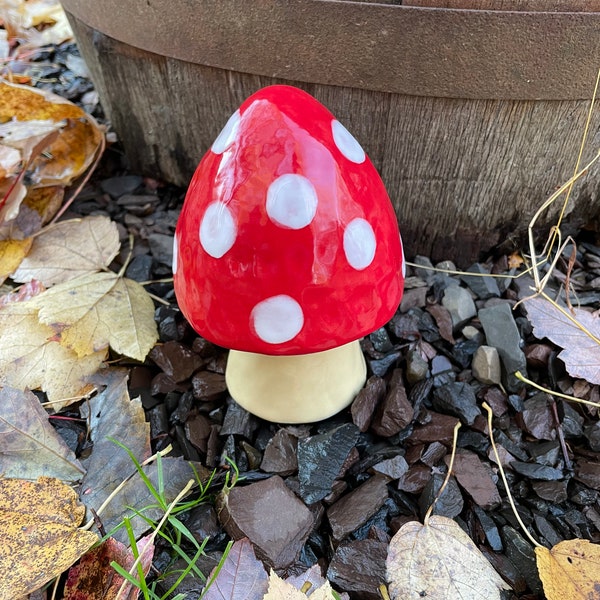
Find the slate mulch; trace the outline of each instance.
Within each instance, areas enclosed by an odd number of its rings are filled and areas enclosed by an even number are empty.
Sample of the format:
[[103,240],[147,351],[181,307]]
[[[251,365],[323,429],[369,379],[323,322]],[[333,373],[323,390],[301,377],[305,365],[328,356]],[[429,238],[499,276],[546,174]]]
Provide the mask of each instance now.
[[[172,444],[176,455],[201,462],[223,474],[232,458],[243,478],[233,490],[223,511],[206,504],[189,513],[186,524],[200,539],[210,538],[207,555],[217,557],[230,537],[250,536],[260,558],[283,574],[298,574],[317,562],[334,586],[356,598],[378,598],[377,588],[384,580],[384,563],[389,539],[407,521],[421,518],[437,494],[447,470],[454,426],[461,421],[453,478],[434,510],[458,521],[514,590],[506,598],[543,598],[531,543],[524,537],[508,503],[489,442],[484,401],[494,409],[493,431],[520,516],[536,538],[547,546],[575,537],[600,542],[600,432],[596,410],[555,399],[506,375],[518,370],[548,388],[599,402],[599,387],[570,378],[551,343],[533,338],[531,325],[517,301],[530,294],[528,276],[512,279],[449,274],[455,268],[449,260],[434,267],[426,257],[413,257],[401,306],[391,322],[361,341],[370,372],[366,385],[349,409],[321,423],[289,426],[268,423],[249,415],[228,396],[223,375],[228,352],[198,337],[180,315],[170,281],[173,232],[185,191],[128,171],[118,144],[110,146],[95,176],[65,216],[106,214],[118,223],[124,248],[117,262],[126,258],[128,234],[134,234],[135,248],[126,275],[138,281],[156,281],[146,288],[161,300],[155,311],[161,339],[144,364],[131,364],[130,393],[143,399],[155,451]],[[570,274],[582,305],[599,308],[600,242],[593,232],[579,232],[574,273]],[[498,255],[470,267],[471,272],[516,275],[520,269],[510,266],[508,256]],[[558,264],[548,289],[560,293],[568,258]],[[71,79],[64,63],[53,91]],[[197,597],[198,582],[185,582],[190,598]],[[48,58],[60,64],[60,53],[77,53],[73,45]],[[77,79],[82,93],[70,95],[75,101],[91,88]],[[156,565],[159,571],[169,557],[158,551]]]

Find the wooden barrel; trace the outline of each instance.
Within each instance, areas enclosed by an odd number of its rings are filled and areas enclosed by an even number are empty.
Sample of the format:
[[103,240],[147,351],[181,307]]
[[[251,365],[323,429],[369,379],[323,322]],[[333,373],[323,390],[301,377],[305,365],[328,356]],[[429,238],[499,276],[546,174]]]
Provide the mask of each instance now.
[[[104,106],[134,169],[182,185],[187,184],[198,162],[233,111],[251,92],[275,82],[300,86],[324,103],[358,138],[380,172],[396,208],[408,255],[425,254],[435,259],[452,258],[463,267],[500,243],[518,239],[538,206],[573,173],[600,61],[600,0],[411,0],[404,3],[319,0],[172,0],[163,3],[144,0],[63,0],[82,52],[90,68]],[[596,164],[575,191],[569,217],[577,224],[591,222],[600,215],[600,166]],[[585,161],[600,148],[599,110],[595,110]],[[557,212],[551,209],[544,220],[548,224]]]

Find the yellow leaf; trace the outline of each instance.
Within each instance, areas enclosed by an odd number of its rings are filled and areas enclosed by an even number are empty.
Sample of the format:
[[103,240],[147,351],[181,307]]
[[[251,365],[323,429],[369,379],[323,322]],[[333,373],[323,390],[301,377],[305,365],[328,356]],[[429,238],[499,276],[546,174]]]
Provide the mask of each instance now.
[[117,352],[140,361],[144,359],[158,338],[154,315],[154,304],[142,286],[132,280],[120,277],[113,273],[102,272],[83,275],[67,282],[56,285],[30,301],[32,307],[39,309],[39,321],[49,326],[60,335],[60,343],[74,351],[78,356],[83,357],[101,350],[109,345]]
[[0,569],[1,576],[0,600],[13,600],[34,591],[63,572],[84,554],[98,539],[97,534],[77,529],[85,514],[85,508],[78,503],[76,493],[67,485],[54,478],[41,477],[35,482],[17,479],[0,478]]
[[17,269],[31,248],[32,242],[32,238],[27,238],[23,240],[0,240],[0,284],[8,276]]
[[[262,600],[307,600],[307,595],[282,579],[271,569],[269,579],[268,590]],[[327,580],[322,586],[311,593],[309,589],[309,596],[310,600],[333,600],[332,588]]]
[[386,565],[391,600],[419,600],[425,597],[430,600],[500,600],[500,589],[510,589],[492,567],[470,538],[454,520],[441,516],[431,516],[425,526],[415,520],[407,523],[395,534],[390,543]]
[[81,397],[91,389],[87,380],[102,364],[106,356],[106,349],[82,358],[78,357],[74,352],[58,343],[55,332],[49,327],[39,322],[37,311],[31,304],[32,300],[24,302],[10,303],[0,308],[0,385],[6,385],[19,389],[41,389],[46,392],[50,401],[54,402],[53,407],[57,410]]
[[535,551],[538,570],[543,584],[544,592],[548,600],[600,600],[600,546],[592,544],[587,540],[575,539],[561,542],[556,545],[550,550],[543,547],[536,547]]
[[18,282],[27,282],[35,279],[41,281],[46,287],[75,278],[81,275],[100,270],[108,266],[117,254],[120,246],[118,230],[116,224],[107,217],[101,216],[92,216],[84,218],[60,222],[45,229],[34,240],[30,252],[11,278]]

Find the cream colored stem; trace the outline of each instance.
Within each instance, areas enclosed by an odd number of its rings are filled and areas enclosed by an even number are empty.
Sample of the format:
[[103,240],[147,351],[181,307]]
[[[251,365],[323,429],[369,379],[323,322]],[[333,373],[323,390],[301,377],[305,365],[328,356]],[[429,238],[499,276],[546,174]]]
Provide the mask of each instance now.
[[282,423],[308,423],[328,418],[348,406],[365,383],[366,375],[366,366],[359,342],[355,341],[340,347],[317,353],[294,356],[276,356],[257,354],[232,350],[229,355],[226,373],[226,379],[230,394],[244,409],[266,420]]

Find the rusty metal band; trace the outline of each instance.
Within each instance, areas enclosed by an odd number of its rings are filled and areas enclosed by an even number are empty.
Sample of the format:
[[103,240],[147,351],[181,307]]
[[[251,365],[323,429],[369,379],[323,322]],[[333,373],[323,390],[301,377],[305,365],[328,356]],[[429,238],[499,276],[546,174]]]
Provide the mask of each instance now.
[[63,0],[64,7],[70,14],[90,27],[126,44],[151,52],[184,61],[230,70],[283,79],[413,95],[457,98],[554,100],[591,98],[600,59],[600,12],[522,12],[426,8],[352,1],[319,0]]

